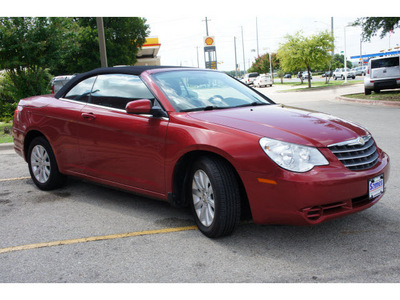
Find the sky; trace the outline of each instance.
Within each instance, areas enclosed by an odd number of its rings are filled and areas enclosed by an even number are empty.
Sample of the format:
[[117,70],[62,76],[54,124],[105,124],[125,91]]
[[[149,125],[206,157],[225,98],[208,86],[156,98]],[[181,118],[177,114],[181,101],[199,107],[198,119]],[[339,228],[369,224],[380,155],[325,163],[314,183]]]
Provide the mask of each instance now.
[[[157,36],[161,45],[159,53],[162,65],[204,66],[204,38],[206,34],[206,26],[205,17],[209,20],[208,25],[209,35],[215,37],[218,65],[218,69],[224,71],[234,70],[235,62],[235,36],[237,62],[241,69],[248,68],[257,56],[257,36],[258,38],[258,54],[262,55],[268,52],[275,52],[288,34],[293,35],[300,31],[307,37],[325,30],[331,31],[331,16],[334,20],[335,54],[344,51],[344,27],[359,17],[376,16],[391,16],[394,12],[400,15],[400,2],[396,0],[386,0],[382,6],[377,2],[371,2],[356,0],[349,1],[343,0],[330,1],[322,0],[283,1],[277,0],[200,0],[154,0],[150,1],[126,0],[115,0],[102,3],[100,2],[69,0],[67,5],[48,0],[24,1],[15,0],[0,11],[0,16],[118,16],[125,17],[136,16],[146,18],[150,29],[150,36]],[[400,29],[396,29],[393,34],[382,39],[375,37],[370,42],[361,44],[362,54],[374,53],[400,45]],[[346,27],[346,52],[348,57],[360,54],[360,45],[361,27]]]
[[[227,71],[234,70],[235,60],[235,36],[236,38],[236,55],[238,63],[243,70],[243,65],[248,68],[257,56],[270,52],[276,52],[282,42],[284,43],[286,34],[294,35],[301,31],[304,36],[314,35],[325,30],[331,31],[331,16],[322,17],[316,16],[300,17],[294,16],[290,17],[266,15],[248,16],[233,18],[222,14],[209,17],[208,27],[209,35],[214,36],[219,70]],[[151,36],[158,36],[161,47],[159,53],[162,64],[167,65],[199,66],[204,68],[204,39],[206,32],[205,16],[184,16],[172,18],[167,16],[163,18],[149,16],[146,23],[150,25]],[[382,39],[375,37],[369,42],[364,42],[360,44],[361,28],[353,27],[346,27],[346,51],[347,57],[363,54],[370,54],[400,45],[400,30]],[[346,25],[355,21],[358,16],[350,17],[333,16],[335,44],[335,54],[344,51],[344,33]]]

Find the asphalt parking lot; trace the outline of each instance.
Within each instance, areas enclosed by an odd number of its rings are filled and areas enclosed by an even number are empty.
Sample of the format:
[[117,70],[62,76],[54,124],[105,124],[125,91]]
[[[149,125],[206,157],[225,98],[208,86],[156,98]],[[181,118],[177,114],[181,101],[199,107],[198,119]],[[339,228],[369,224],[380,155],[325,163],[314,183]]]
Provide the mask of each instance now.
[[391,159],[391,177],[387,185],[386,195],[374,206],[360,213],[312,227],[258,225],[250,223],[242,223],[232,236],[219,239],[208,239],[197,230],[193,218],[187,210],[173,208],[167,204],[71,178],[66,186],[56,191],[44,192],[37,189],[29,177],[27,165],[13,150],[5,147],[0,148],[0,283],[21,282],[95,282],[176,283],[180,282],[235,283],[241,282],[256,283],[299,283],[340,282],[347,283],[381,282],[400,283],[400,179],[400,107],[374,106],[335,100],[338,95],[362,91],[362,84],[343,88],[305,92],[278,92],[276,87],[259,89],[277,102],[333,114],[364,125],[371,131],[379,146],[387,152]]

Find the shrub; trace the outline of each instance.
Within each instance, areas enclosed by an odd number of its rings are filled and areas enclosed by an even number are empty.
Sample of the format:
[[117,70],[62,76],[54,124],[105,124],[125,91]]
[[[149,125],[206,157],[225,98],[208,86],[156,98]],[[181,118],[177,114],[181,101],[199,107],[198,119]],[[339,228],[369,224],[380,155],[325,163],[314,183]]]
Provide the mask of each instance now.
[[52,77],[47,70],[44,70],[40,68],[33,68],[35,69],[5,71],[0,78],[0,119],[7,121],[11,120],[18,102],[20,99],[32,96],[49,93],[49,83]]

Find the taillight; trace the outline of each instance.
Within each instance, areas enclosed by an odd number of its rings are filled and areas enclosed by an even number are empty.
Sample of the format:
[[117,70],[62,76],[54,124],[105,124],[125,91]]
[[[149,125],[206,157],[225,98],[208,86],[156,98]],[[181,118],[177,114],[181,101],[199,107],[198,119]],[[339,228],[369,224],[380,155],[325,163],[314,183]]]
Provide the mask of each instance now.
[[23,107],[21,106],[17,106],[17,107],[14,112],[14,121],[19,121],[21,113],[21,112],[23,109]]
[[54,85],[52,85],[51,88],[51,94],[54,94],[55,93],[54,89]]

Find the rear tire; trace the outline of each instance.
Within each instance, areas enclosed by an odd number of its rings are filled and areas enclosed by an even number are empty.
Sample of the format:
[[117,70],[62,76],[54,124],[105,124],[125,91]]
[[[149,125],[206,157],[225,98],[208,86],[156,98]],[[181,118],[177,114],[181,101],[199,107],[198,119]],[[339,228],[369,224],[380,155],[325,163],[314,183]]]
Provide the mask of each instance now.
[[59,172],[57,163],[54,154],[50,145],[46,139],[42,137],[36,137],[29,146],[28,155],[28,163],[30,174],[34,183],[39,189],[44,190],[52,190],[60,187],[64,184],[66,180],[66,176]]
[[221,237],[231,234],[239,223],[241,210],[240,205],[241,201],[239,187],[234,171],[230,165],[225,161],[219,158],[212,158],[207,156],[203,156],[194,163],[190,174],[188,187],[189,197],[193,214],[197,225],[200,231],[208,237],[213,238]]
[[365,94],[366,95],[370,95],[371,94],[371,90],[367,89],[364,90]]

